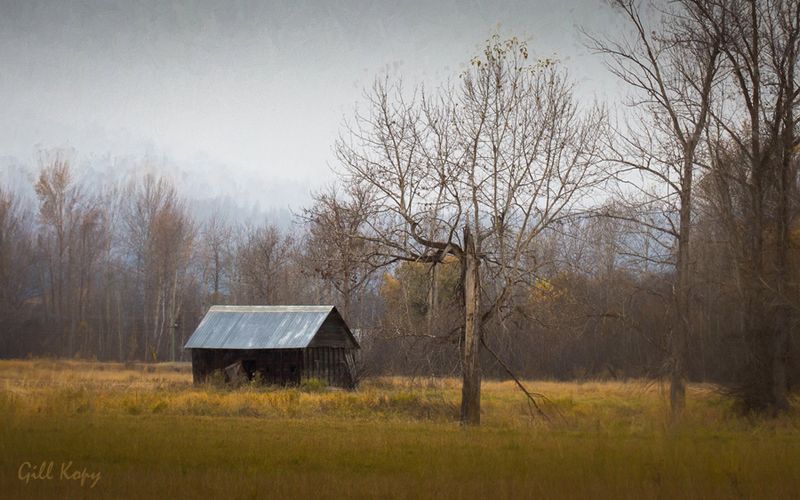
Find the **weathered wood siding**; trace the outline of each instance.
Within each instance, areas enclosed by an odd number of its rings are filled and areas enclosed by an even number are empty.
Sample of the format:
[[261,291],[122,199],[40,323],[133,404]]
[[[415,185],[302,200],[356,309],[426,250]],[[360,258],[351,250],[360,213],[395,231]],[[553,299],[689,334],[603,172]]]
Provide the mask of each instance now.
[[324,381],[329,385],[339,387],[351,388],[355,386],[354,375],[346,358],[348,355],[352,356],[352,349],[336,347],[316,347],[303,350],[304,362],[303,378],[316,378]]
[[265,384],[276,385],[298,385],[304,379],[315,378],[325,381],[328,385],[353,389],[355,382],[352,371],[352,365],[346,357],[353,357],[353,349],[338,347],[315,347],[304,349],[236,350],[208,349],[192,349],[192,367],[194,384],[205,382],[211,374],[218,370],[222,372],[228,365],[241,361],[250,378],[259,377]]

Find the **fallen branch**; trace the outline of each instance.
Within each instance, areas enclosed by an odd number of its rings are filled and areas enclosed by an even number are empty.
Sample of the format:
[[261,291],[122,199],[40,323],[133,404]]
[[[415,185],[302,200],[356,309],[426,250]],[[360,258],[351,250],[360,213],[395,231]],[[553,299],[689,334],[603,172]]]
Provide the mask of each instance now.
[[508,366],[488,345],[483,337],[481,337],[481,343],[483,346],[495,359],[515,382],[517,386],[521,389],[528,398],[529,408],[533,407],[539,415],[549,422],[551,422],[550,417],[544,412],[536,401],[534,396],[539,397],[543,399],[547,399],[544,395],[536,393],[532,393],[525,388],[525,387]]

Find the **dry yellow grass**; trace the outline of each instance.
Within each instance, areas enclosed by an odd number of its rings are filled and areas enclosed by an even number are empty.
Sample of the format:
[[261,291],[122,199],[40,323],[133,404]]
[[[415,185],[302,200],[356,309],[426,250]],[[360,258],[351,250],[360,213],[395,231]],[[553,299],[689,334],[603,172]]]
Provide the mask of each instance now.
[[[709,386],[691,385],[686,416],[678,423],[669,423],[664,388],[640,381],[568,383],[537,381],[528,384],[550,398],[545,407],[553,422],[531,418],[526,400],[511,382],[485,381],[483,395],[483,426],[478,429],[462,429],[456,424],[459,396],[458,380],[390,378],[369,379],[356,392],[245,387],[233,391],[211,386],[193,387],[188,364],[130,365],[54,360],[0,361],[0,490],[14,497],[160,497],[225,496],[234,498],[289,497],[361,497],[668,498],[800,498],[800,419],[797,410],[777,420],[752,420],[735,415],[726,399]],[[67,462],[103,474],[94,489],[57,478],[24,482],[18,478],[21,463],[52,462],[58,467]]]

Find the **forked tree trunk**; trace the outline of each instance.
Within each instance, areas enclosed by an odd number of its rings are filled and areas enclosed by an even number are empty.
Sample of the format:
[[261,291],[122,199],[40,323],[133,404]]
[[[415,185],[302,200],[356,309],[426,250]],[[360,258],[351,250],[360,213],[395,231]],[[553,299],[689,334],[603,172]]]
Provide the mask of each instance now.
[[481,338],[480,312],[479,308],[480,296],[479,262],[473,237],[468,227],[464,231],[464,289],[465,311],[463,354],[463,375],[462,396],[460,420],[463,425],[480,425],[480,398],[481,376],[479,352]]

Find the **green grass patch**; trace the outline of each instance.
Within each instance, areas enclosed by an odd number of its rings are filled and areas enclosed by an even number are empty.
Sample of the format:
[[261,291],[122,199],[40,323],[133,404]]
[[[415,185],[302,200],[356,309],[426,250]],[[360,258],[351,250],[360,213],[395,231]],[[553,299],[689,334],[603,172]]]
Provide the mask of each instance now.
[[[343,498],[799,498],[800,492],[800,421],[796,410],[780,419],[752,420],[738,417],[724,398],[710,386],[691,386],[686,416],[677,424],[668,421],[663,389],[641,383],[573,383],[529,382],[530,386],[550,397],[545,409],[554,417],[550,424],[530,417],[524,397],[509,383],[488,381],[484,387],[483,426],[463,429],[457,423],[459,389],[456,381],[389,378],[369,381],[354,393],[321,387],[274,388],[247,385],[233,391],[214,386],[192,387],[189,372],[179,365],[146,369],[105,364],[101,370],[89,363],[27,362],[0,362],[0,488],[3,498]],[[61,464],[72,462],[72,469],[102,474],[95,487],[59,477]],[[53,479],[19,480],[20,466],[54,463]]]

